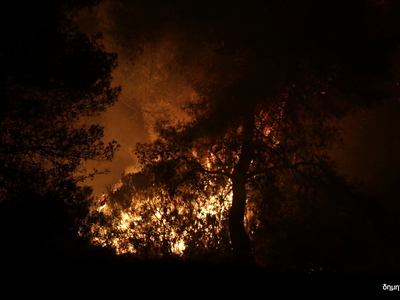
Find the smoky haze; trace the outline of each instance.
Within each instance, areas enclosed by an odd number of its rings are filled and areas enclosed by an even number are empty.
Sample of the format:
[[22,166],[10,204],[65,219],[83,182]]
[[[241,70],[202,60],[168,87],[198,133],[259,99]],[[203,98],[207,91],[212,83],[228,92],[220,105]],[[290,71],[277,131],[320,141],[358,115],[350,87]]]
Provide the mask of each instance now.
[[400,102],[398,99],[372,109],[366,109],[343,119],[341,125],[344,130],[344,143],[343,147],[336,149],[332,156],[338,161],[339,165],[338,170],[350,180],[356,179],[362,183],[361,189],[366,192],[378,195],[386,193],[388,189],[400,185],[400,175],[399,171],[400,165],[400,121],[399,117],[400,107]]
[[[119,66],[113,74],[113,84],[123,88],[118,102],[104,113],[90,122],[101,124],[105,127],[105,141],[117,140],[121,146],[112,162],[97,164],[91,163],[89,167],[110,168],[111,172],[107,175],[99,175],[92,181],[85,183],[94,187],[94,195],[99,196],[106,190],[106,186],[114,185],[120,179],[123,172],[133,172],[139,167],[134,153],[136,143],[149,141],[153,139],[152,127],[156,121],[165,118],[171,118],[175,120],[188,118],[181,108],[189,100],[195,100],[197,96],[192,82],[201,81],[204,75],[204,66],[211,66],[215,57],[203,43],[201,37],[191,34],[202,30],[197,30],[199,26],[209,26],[218,30],[224,27],[223,21],[199,22],[195,19],[180,19],[174,6],[159,2],[157,8],[144,1],[137,1],[126,4],[118,1],[106,1],[96,7],[82,12],[76,16],[76,22],[81,29],[91,35],[102,33],[101,41],[107,51],[117,53]],[[350,179],[356,178],[365,182],[364,190],[374,193],[383,193],[390,184],[398,182],[400,162],[397,154],[400,150],[399,118],[400,104],[397,100],[384,104],[381,108],[366,110],[345,118],[341,124],[345,131],[344,138],[344,146],[333,151],[332,156],[339,162],[339,171]]]
[[177,63],[177,55],[181,47],[180,40],[185,31],[171,30],[167,28],[159,29],[154,27],[152,35],[143,36],[137,26],[144,26],[143,11],[134,5],[122,7],[116,2],[104,2],[91,10],[83,11],[75,18],[80,29],[91,35],[101,33],[102,37],[100,41],[108,52],[118,53],[118,67],[113,74],[113,85],[123,87],[118,102],[98,117],[90,119],[89,121],[104,126],[104,141],[116,140],[121,145],[112,162],[108,163],[89,163],[88,168],[94,167],[100,170],[106,168],[111,171],[106,175],[99,175],[92,181],[84,182],[94,187],[94,196],[99,196],[106,190],[106,186],[114,185],[121,178],[121,174],[136,171],[138,166],[134,152],[137,143],[150,141],[153,137],[152,128],[156,121],[164,119],[179,120],[187,117],[181,108],[189,100],[196,99],[196,94],[191,85],[186,78],[181,67]]

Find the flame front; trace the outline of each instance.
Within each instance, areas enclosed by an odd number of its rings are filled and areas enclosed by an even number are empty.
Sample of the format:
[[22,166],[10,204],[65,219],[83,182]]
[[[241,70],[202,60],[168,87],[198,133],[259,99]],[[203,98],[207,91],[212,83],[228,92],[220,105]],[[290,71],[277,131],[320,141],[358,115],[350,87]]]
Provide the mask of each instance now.
[[[153,256],[166,254],[183,255],[188,248],[198,247],[206,249],[211,247],[215,247],[222,243],[219,236],[223,233],[228,212],[232,199],[232,192],[229,180],[226,186],[213,186],[210,180],[209,185],[200,193],[196,193],[197,197],[188,200],[183,197],[170,198],[165,192],[160,191],[156,194],[131,199],[129,206],[123,208],[116,204],[109,203],[109,194],[103,195],[93,209],[93,213],[101,217],[102,221],[91,224],[91,240],[95,244],[111,248],[118,254],[130,253]],[[123,183],[117,183],[110,192],[118,192],[123,187]]]
[[[149,149],[149,158],[154,165],[173,162],[174,174],[179,177],[167,187],[154,178],[150,180],[145,179],[145,187],[136,187],[134,182],[119,182],[106,194],[102,196],[93,208],[93,215],[97,217],[97,222],[92,222],[90,236],[94,243],[114,249],[117,254],[132,253],[142,256],[179,255],[202,250],[215,252],[230,249],[228,227],[228,216],[233,197],[231,180],[229,175],[237,162],[240,151],[236,136],[241,133],[239,128],[235,131],[225,135],[222,139],[210,147],[208,151],[193,149],[186,155],[195,161],[194,166],[202,166],[195,178],[188,179],[184,174],[188,174],[192,160],[185,161],[186,165],[178,163],[180,155],[166,149],[164,144],[154,143],[154,149]],[[276,106],[276,114],[261,110],[257,116],[255,127],[255,139],[269,145],[269,149],[276,148],[279,144],[279,139],[275,127],[282,117],[284,102]],[[248,203],[246,213],[245,226],[251,231],[249,224],[256,222],[254,208]],[[269,166],[270,163],[268,153],[259,153],[260,158],[266,156],[265,160],[252,161],[252,167]],[[152,176],[158,172],[153,170]],[[171,186],[179,186],[171,190]]]

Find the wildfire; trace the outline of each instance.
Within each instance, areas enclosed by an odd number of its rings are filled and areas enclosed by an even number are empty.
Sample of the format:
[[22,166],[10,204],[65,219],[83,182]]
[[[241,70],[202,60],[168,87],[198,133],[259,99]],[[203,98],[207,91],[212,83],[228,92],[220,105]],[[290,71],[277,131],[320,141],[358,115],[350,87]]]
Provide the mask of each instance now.
[[[110,194],[103,195],[94,208],[95,213],[101,214],[107,222],[94,223],[91,228],[92,243],[111,248],[118,254],[131,253],[139,253],[144,248],[160,248],[169,253],[182,256],[195,235],[200,235],[200,231],[206,236],[202,236],[202,243],[206,244],[215,237],[214,235],[223,230],[223,225],[232,200],[230,181],[226,186],[214,188],[209,187],[202,193],[198,193],[197,197],[189,202],[179,198],[174,201],[169,200],[161,193],[145,198],[132,198],[129,207],[123,209],[110,202]],[[111,188],[111,193],[119,192],[124,187],[121,181]],[[209,181],[210,187],[213,182]]]
[[[98,215],[98,221],[91,226],[92,241],[96,244],[113,248],[117,254],[132,253],[152,253],[156,256],[166,254],[184,255],[186,251],[193,248],[214,249],[224,243],[228,235],[227,231],[228,213],[233,199],[232,183],[228,176],[238,159],[238,151],[232,151],[224,144],[228,141],[234,144],[236,140],[227,135],[220,143],[212,147],[210,151],[206,153],[194,149],[191,154],[196,166],[200,165],[200,175],[192,182],[187,183],[184,175],[187,170],[178,164],[176,170],[178,178],[172,185],[177,183],[177,187],[167,187],[158,184],[156,179],[151,179],[152,184],[144,184],[145,188],[136,188],[134,182],[128,183],[122,180],[113,186],[107,194],[103,195],[93,209],[94,214]],[[279,139],[276,134],[275,126],[283,116],[284,102],[276,106],[276,116],[267,111],[261,111],[256,119],[257,138],[261,139],[273,147],[279,146]],[[154,153],[153,163],[159,163],[170,157],[158,149]],[[247,207],[246,218],[255,219],[250,206]]]

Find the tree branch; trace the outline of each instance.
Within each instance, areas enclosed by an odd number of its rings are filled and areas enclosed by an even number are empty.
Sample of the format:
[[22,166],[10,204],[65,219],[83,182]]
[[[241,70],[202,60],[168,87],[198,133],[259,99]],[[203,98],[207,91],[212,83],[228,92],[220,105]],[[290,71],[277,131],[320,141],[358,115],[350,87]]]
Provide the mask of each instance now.
[[317,162],[313,162],[311,161],[309,162],[300,162],[290,165],[282,165],[270,167],[256,172],[249,172],[248,177],[249,178],[259,175],[265,174],[269,172],[284,169],[296,169],[301,166],[312,166],[317,167],[323,171],[321,163]]
[[180,157],[180,159],[182,159],[189,165],[193,165],[197,167],[197,171],[199,171],[202,173],[213,174],[225,176],[229,178],[231,178],[231,174],[224,169],[212,170],[208,170],[203,167],[198,161],[192,161],[187,159],[189,158],[185,157]]

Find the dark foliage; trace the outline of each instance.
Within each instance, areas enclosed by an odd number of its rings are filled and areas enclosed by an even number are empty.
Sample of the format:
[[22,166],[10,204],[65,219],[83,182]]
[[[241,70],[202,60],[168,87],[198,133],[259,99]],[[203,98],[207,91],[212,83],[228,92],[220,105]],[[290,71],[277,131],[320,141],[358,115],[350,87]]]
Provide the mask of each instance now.
[[99,160],[110,160],[116,147],[115,141],[106,145],[101,140],[104,131],[100,126],[94,125],[89,126],[79,125],[80,118],[96,115],[115,102],[119,89],[110,87],[111,72],[116,66],[116,56],[108,53],[96,42],[96,38],[91,38],[75,30],[71,25],[66,14],[73,9],[68,2],[54,1],[45,1],[39,3],[11,1],[7,7],[6,22],[8,29],[4,35],[4,47],[1,54],[3,59],[0,120],[1,136],[0,150],[1,156],[0,173],[2,193],[6,196],[19,193],[24,190],[32,190],[39,194],[55,186],[57,181],[75,180],[73,173],[78,171],[84,161],[92,159]]
[[71,233],[78,230],[72,220],[80,221],[87,212],[85,206],[90,193],[87,189],[76,187],[79,181],[98,172],[97,170],[84,170],[83,163],[88,160],[111,160],[118,145],[114,142],[105,143],[101,140],[103,136],[103,128],[97,125],[82,125],[81,118],[97,115],[115,102],[120,88],[111,88],[111,73],[116,66],[116,54],[107,54],[97,41],[99,37],[89,37],[73,28],[68,17],[79,8],[92,5],[97,1],[44,1],[8,1],[2,3],[3,21],[7,29],[2,32],[0,111],[0,200],[2,260],[6,260],[12,257],[22,261],[47,258],[63,239],[74,239]]

